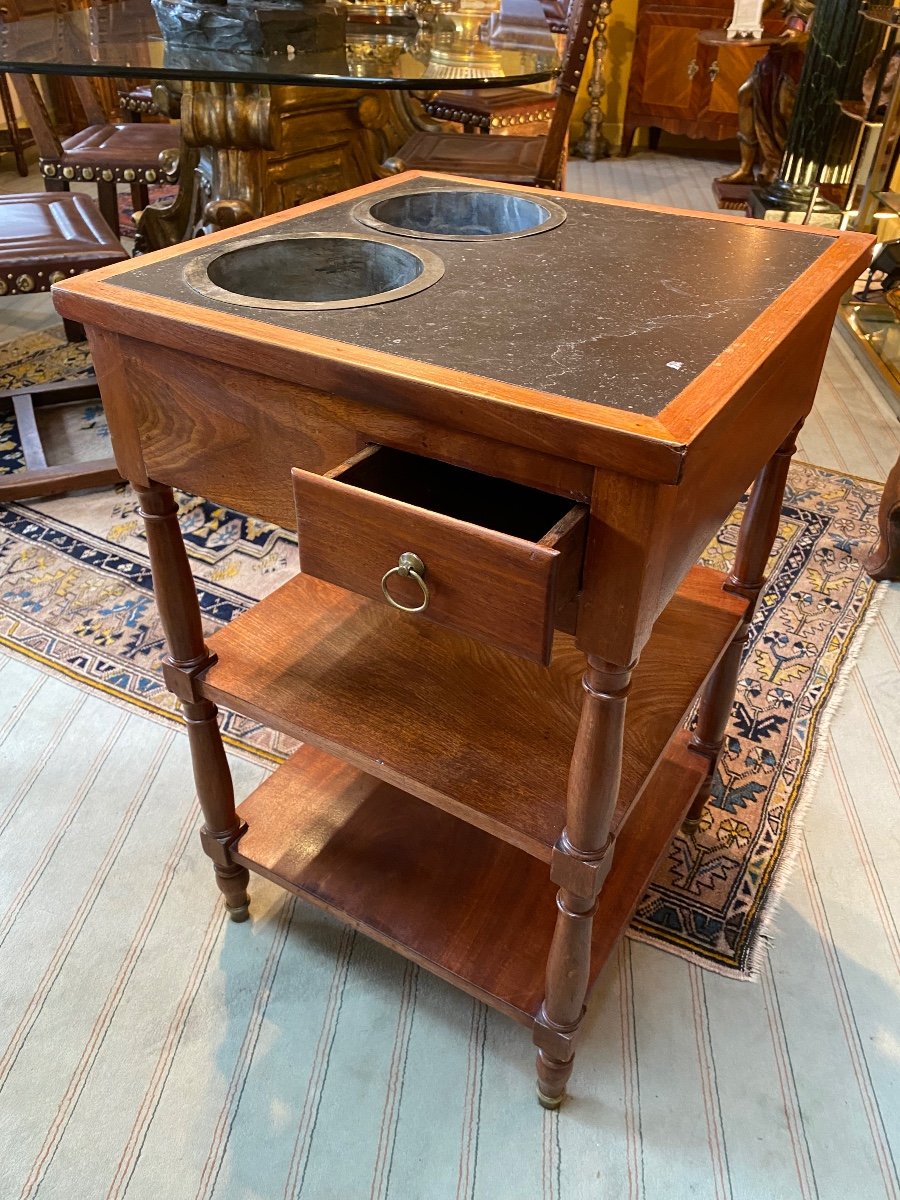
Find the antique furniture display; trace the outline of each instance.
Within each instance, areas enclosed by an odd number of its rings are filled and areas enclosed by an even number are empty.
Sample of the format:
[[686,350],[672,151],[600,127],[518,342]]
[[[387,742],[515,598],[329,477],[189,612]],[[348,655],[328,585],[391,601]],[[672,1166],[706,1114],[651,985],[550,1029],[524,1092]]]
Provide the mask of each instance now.
[[111,124],[107,122],[87,79],[79,78],[75,83],[90,124],[72,136],[62,139],[58,137],[34,78],[30,75],[18,74],[12,77],[18,96],[38,144],[40,169],[47,191],[67,191],[72,182],[93,182],[97,188],[99,207],[107,224],[118,234],[119,228],[117,189],[120,184],[129,185],[135,209],[144,209],[149,202],[147,187],[161,177],[161,161],[165,155],[176,155],[179,143],[178,128],[170,124]]
[[[0,297],[48,291],[55,283],[90,270],[127,260],[128,256],[90,198],[80,194],[38,193],[0,196]],[[0,401],[14,408],[25,459],[25,469],[4,476],[0,482],[0,500],[4,501],[111,483],[120,479],[113,458],[53,466],[47,465],[34,412],[36,403],[49,402],[57,404],[97,395],[96,381],[90,377],[61,383],[35,385],[27,390],[0,393]],[[84,330],[79,323],[65,320],[66,334],[71,342],[84,339]]]
[[[870,237],[763,226],[755,222],[411,173],[58,286],[58,311],[86,324],[119,466],[139,494],[159,609],[168,641],[165,682],[183,701],[204,822],[201,837],[232,919],[248,917],[248,872],[259,872],[527,1026],[538,1047],[539,1100],[552,1108],[563,1098],[586,1001],[660,857],[687,816],[686,837],[699,837],[753,607],[761,594],[795,433],[812,404],[839,296],[869,251]],[[301,573],[205,642],[172,487],[298,529]],[[237,808],[216,718],[219,703],[299,739],[304,745]],[[756,478],[730,576],[696,566],[697,555]],[[586,330],[581,307],[562,306],[546,320],[548,291],[590,297],[597,317]],[[693,729],[685,724],[698,694],[703,696]],[[334,252],[327,274],[309,268]]]
[[409,170],[430,170],[451,172],[456,175],[551,188],[561,187],[565,168],[569,124],[600,6],[600,0],[575,0],[569,12],[569,25],[561,70],[556,83],[551,121],[546,134],[531,137],[485,138],[470,133],[416,132],[384,165],[389,172]]
[[[748,76],[755,62],[766,53],[766,45],[757,39],[741,40],[729,38],[724,30],[734,11],[729,0],[643,0],[638,7],[637,34],[628,88],[623,129],[622,154],[629,154],[637,128],[650,126],[652,146],[662,131],[697,138],[720,140],[738,135],[738,90]],[[700,37],[701,31],[718,32],[718,37]],[[765,22],[767,33],[771,23]]]
[[[16,22],[5,21],[0,5],[0,68],[17,73],[85,75],[158,81],[152,98],[168,116],[180,115],[179,194],[174,202],[147,207],[137,230],[140,249],[153,249],[376,179],[382,163],[422,124],[413,105],[401,93],[425,87],[451,89],[507,87],[546,82],[555,77],[560,57],[539,0],[483,0],[479,21],[468,35],[410,19],[347,21],[340,44],[335,40],[334,4],[212,3],[160,0],[91,0],[84,6]],[[259,26],[259,14],[280,18],[281,42],[269,50],[272,39],[253,50],[246,31]],[[329,49],[304,49],[318,29],[327,34]],[[286,36],[285,23],[292,18],[297,28],[297,44]],[[322,9],[319,26],[310,26],[310,14]],[[163,36],[157,12],[168,29]]]

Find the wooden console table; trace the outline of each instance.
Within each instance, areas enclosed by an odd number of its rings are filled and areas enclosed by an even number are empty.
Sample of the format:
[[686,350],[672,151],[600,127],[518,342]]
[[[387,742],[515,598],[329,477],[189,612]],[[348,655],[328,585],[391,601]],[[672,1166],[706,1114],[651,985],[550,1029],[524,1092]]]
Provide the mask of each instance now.
[[[183,703],[205,822],[201,836],[232,919],[247,918],[249,871],[264,875],[528,1026],[538,1047],[539,1099],[551,1108],[562,1100],[587,997],[676,829],[697,822],[708,796],[753,608],[763,586],[796,430],[811,407],[839,296],[865,262],[871,238],[409,174],[68,282],[55,289],[60,313],[87,326],[119,467],[140,496],[160,613],[169,644],[164,677]],[[302,573],[204,643],[193,582],[178,523],[173,485],[290,527],[298,522]],[[310,269],[311,235],[356,239],[352,254],[379,256],[381,278],[414,251],[426,265],[397,298],[367,307],[305,310],[247,305],[246,292],[283,301],[341,285],[344,243],[327,243],[321,269]],[[424,190],[438,208],[463,189],[506,221],[551,213],[535,236],[422,240],[386,229],[421,203],[401,199]],[[215,714],[220,703],[300,739],[304,745],[237,808]],[[698,555],[756,477],[730,577],[695,565]],[[399,199],[377,233],[360,223],[359,203]],[[598,317],[590,322],[559,298],[590,295]],[[701,696],[693,729],[685,722]]]

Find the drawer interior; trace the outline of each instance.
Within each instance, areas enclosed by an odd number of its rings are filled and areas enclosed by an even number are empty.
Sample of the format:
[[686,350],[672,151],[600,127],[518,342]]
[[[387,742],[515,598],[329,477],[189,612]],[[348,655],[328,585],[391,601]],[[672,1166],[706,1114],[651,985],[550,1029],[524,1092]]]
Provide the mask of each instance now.
[[574,507],[571,500],[519,484],[388,447],[372,446],[328,475],[343,483],[432,512],[525,540],[540,543]]

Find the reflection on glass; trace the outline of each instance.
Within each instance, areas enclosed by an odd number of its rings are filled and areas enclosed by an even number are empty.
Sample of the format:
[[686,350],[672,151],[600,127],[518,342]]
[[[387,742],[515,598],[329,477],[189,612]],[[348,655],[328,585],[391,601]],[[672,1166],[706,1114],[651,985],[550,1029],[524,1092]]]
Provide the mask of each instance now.
[[92,0],[78,7],[78,0],[56,7],[56,0],[45,0],[46,10],[34,16],[34,6],[42,0],[29,0],[30,15],[17,20],[8,0],[0,0],[0,69],[32,70],[36,73],[79,73],[149,79],[171,78],[299,83],[370,84],[414,88],[424,78],[441,78],[449,86],[473,86],[499,78],[514,85],[550,80],[558,67],[556,48],[538,0],[256,0]]
[[504,72],[499,48],[490,43],[490,19],[500,11],[500,0],[460,0],[457,8],[440,14],[435,21],[430,59],[425,72],[426,77],[443,79],[468,78],[474,73],[487,77],[502,76]]

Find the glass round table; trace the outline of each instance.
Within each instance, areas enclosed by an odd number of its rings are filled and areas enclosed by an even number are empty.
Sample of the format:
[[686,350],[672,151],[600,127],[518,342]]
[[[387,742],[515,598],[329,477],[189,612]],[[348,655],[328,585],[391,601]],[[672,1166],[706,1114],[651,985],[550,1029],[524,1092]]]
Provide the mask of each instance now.
[[153,81],[157,107],[181,121],[182,144],[177,167],[179,195],[146,208],[139,225],[139,246],[151,249],[368,182],[382,173],[381,165],[416,128],[429,128],[414,98],[414,92],[537,84],[552,80],[559,68],[558,45],[540,0],[284,0],[223,0],[217,4],[206,0],[14,0],[0,8],[0,70],[14,74],[77,75]]

